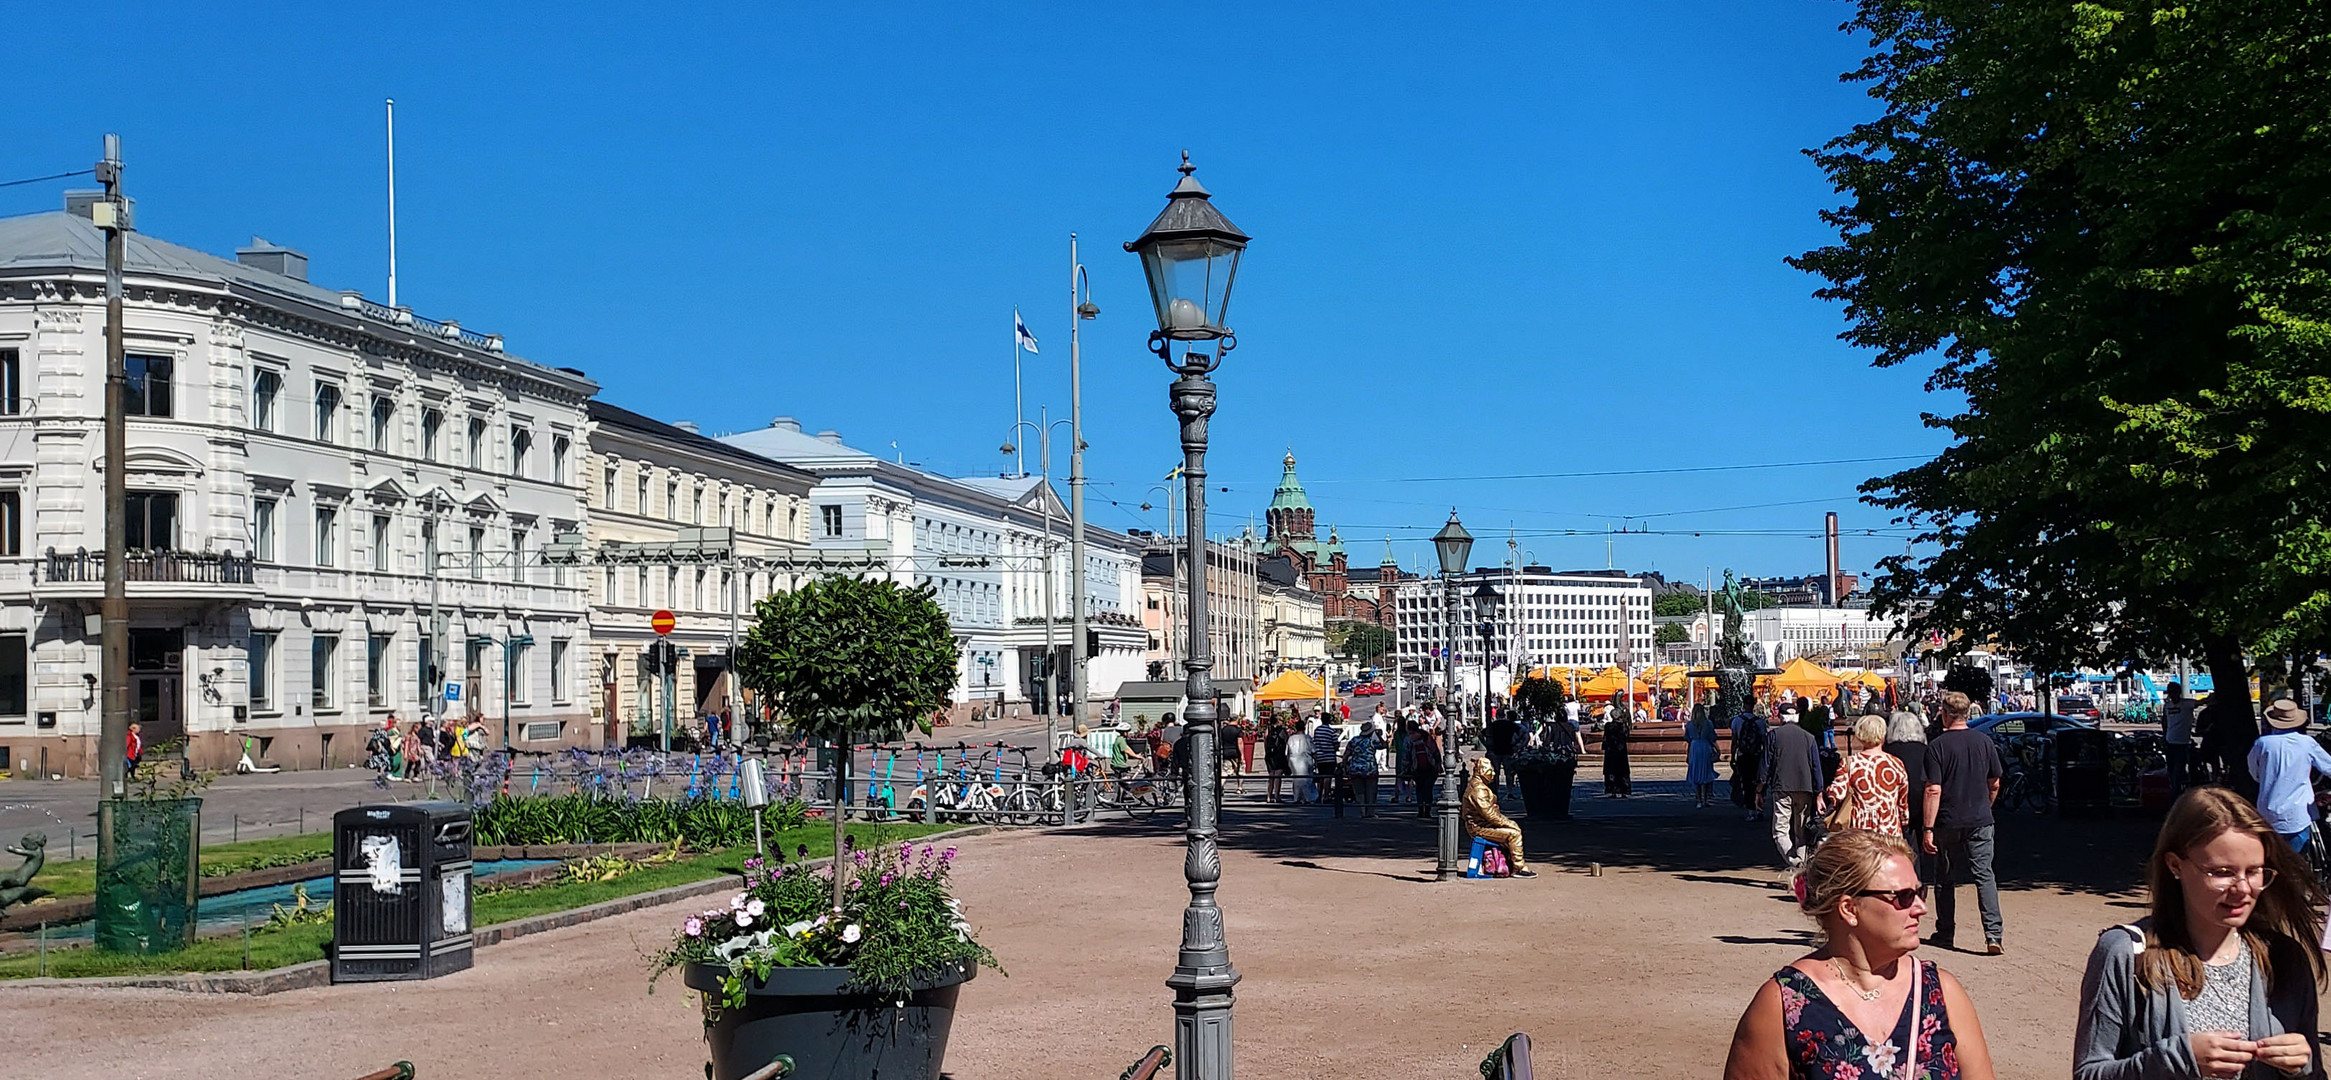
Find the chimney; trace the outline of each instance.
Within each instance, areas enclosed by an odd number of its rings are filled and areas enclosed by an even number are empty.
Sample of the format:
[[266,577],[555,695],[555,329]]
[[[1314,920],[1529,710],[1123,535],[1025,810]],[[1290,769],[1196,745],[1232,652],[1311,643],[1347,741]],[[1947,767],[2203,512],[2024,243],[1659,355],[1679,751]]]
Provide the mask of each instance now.
[[304,253],[272,244],[254,235],[251,246],[236,251],[237,262],[245,266],[306,282],[308,258]]
[[841,433],[832,429],[826,429],[817,433],[816,438],[821,441],[837,446],[843,445]]
[[1835,512],[1828,512],[1825,516],[1825,561],[1827,601],[1832,607],[1842,602],[1840,581],[1839,519]]
[[794,418],[787,416],[778,416],[771,421],[770,426],[774,429],[798,434],[802,429],[800,423]]
[[688,420],[680,420],[673,423],[673,427],[693,435],[701,434],[699,426],[696,422]]

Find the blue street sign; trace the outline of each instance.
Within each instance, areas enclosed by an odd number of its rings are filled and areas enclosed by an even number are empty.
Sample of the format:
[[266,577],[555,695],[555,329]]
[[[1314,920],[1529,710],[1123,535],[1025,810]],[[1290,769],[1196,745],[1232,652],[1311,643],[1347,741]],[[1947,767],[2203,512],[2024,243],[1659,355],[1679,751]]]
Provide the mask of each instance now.
[[462,685],[458,683],[449,683],[445,685],[444,694],[445,700],[449,702],[460,702]]

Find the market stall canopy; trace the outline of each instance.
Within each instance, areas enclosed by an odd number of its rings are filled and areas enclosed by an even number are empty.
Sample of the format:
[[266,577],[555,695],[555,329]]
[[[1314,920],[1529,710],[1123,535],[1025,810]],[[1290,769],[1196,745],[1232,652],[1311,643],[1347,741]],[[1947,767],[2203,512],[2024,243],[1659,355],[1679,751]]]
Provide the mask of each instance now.
[[1793,659],[1772,677],[1772,685],[1783,693],[1808,696],[1823,691],[1835,691],[1840,681],[1839,676],[1799,656]]
[[1888,685],[1888,681],[1885,677],[1869,671],[1861,671],[1847,675],[1843,681],[1860,685],[1869,689],[1879,691],[1885,690]]
[[1262,702],[1295,701],[1318,701],[1323,699],[1326,693],[1324,685],[1317,679],[1299,670],[1289,670],[1270,681],[1255,694],[1256,700]]

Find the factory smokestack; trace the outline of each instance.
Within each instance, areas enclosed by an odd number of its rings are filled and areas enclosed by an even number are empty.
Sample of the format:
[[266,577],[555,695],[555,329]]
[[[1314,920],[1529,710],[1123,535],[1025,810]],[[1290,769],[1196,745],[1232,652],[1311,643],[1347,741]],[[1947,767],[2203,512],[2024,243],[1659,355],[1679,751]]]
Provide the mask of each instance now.
[[1825,562],[1827,601],[1833,606],[1841,603],[1841,580],[1838,515],[1833,511],[1825,514]]

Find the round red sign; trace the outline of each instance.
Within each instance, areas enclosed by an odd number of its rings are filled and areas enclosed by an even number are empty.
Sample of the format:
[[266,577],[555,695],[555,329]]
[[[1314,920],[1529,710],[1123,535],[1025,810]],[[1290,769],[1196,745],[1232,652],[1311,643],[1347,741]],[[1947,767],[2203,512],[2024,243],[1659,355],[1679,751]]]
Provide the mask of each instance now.
[[672,612],[665,610],[658,610],[651,616],[651,627],[657,635],[668,635],[675,629],[676,619]]

